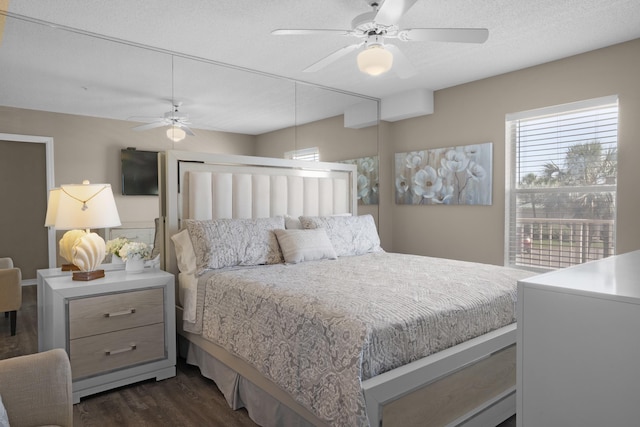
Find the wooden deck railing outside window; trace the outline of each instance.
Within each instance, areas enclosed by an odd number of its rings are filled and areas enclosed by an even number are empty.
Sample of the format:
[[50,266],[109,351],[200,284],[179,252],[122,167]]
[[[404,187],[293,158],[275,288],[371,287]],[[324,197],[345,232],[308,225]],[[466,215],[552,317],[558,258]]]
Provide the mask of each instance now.
[[560,219],[518,218],[516,225],[516,238],[518,242],[518,250],[514,257],[516,266],[535,267],[553,269],[566,267],[608,257],[614,254],[614,220],[608,220]]

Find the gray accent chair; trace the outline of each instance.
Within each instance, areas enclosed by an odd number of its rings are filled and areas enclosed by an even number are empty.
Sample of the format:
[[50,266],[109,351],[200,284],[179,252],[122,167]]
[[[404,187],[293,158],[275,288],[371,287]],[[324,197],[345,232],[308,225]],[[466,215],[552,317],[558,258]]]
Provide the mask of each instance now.
[[21,269],[15,268],[11,258],[5,257],[0,259],[0,312],[5,312],[5,317],[10,316],[10,322],[11,334],[13,337],[16,333],[16,318],[17,312],[20,308],[22,303],[21,274]]
[[72,427],[73,423],[73,411],[72,380],[70,364],[66,351],[59,349],[54,349],[45,352],[15,357],[8,359],[0,360],[0,395],[11,427],[44,426]]

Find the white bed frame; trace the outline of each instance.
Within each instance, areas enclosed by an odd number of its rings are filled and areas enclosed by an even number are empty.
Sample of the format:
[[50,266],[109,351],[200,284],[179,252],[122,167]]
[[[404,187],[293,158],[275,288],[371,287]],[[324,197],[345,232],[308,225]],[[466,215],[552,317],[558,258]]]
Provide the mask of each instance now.
[[[354,165],[178,151],[160,153],[160,202],[165,234],[161,240],[164,269],[177,275],[176,257],[169,237],[178,232],[182,218],[254,218],[288,214],[294,216],[304,215],[357,214],[356,189],[356,170]],[[495,426],[515,414],[515,356],[516,326],[513,324],[367,380],[362,383],[371,427],[415,424],[426,426]],[[322,425],[320,420],[250,366],[198,335],[185,332],[182,327],[182,309],[178,305],[176,318],[178,334],[206,351],[313,424]],[[196,187],[207,190],[194,206],[189,206],[189,194]],[[189,186],[190,179],[198,184]]]

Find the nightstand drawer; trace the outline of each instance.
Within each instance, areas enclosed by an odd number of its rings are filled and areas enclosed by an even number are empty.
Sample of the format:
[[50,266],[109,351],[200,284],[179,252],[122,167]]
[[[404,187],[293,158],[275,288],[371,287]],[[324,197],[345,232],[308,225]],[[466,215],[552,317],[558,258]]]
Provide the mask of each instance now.
[[164,322],[163,297],[163,288],[158,288],[127,292],[69,300],[69,339],[74,339],[109,332],[157,323]]
[[69,344],[70,359],[73,379],[85,377],[141,363],[165,358],[164,323],[151,325],[72,340]]

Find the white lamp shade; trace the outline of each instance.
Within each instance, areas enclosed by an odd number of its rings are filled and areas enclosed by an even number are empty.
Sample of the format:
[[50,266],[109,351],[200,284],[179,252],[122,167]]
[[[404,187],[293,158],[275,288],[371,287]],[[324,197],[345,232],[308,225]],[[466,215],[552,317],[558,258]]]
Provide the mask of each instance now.
[[182,140],[186,137],[186,133],[184,130],[177,126],[170,126],[167,130],[166,134],[168,138],[175,142],[178,142]]
[[53,226],[58,229],[64,230],[115,227],[121,224],[110,184],[91,184],[86,181],[82,184],[63,185],[58,189],[54,189],[50,193],[45,226]]
[[375,76],[385,73],[391,69],[393,62],[393,57],[392,53],[385,49],[382,45],[375,44],[370,46],[358,54],[357,59],[358,69],[364,73]]
[[58,207],[60,194],[61,190],[58,188],[54,188],[49,191],[49,196],[45,221],[45,227],[51,227],[55,226],[55,222],[57,214]]

